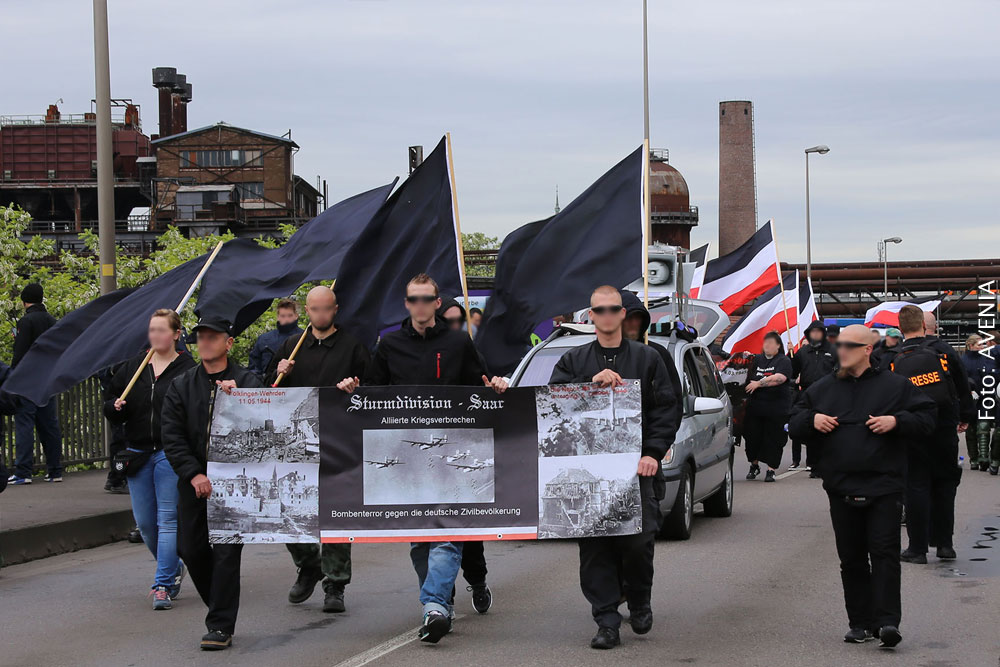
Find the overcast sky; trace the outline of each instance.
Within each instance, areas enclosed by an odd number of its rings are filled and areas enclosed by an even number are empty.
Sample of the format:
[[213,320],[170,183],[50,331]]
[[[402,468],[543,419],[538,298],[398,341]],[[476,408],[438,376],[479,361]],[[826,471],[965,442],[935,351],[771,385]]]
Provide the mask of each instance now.
[[[563,205],[642,142],[641,0],[334,0],[129,2],[110,0],[112,95],[140,102],[145,132],[157,132],[156,98],[149,71],[156,66],[175,66],[193,83],[190,129],[220,121],[278,135],[290,130],[300,147],[295,172],[309,180],[327,178],[332,202],[406,174],[406,146],[422,143],[428,152],[446,131],[452,131],[462,228],[498,236],[551,213],[557,184]],[[878,237],[902,236],[890,259],[999,257],[1000,55],[1000,1],[838,1],[676,2],[649,1],[652,146],[670,149],[670,162],[684,174],[701,216],[692,245],[718,240],[718,101],[749,98],[755,107],[759,220],[774,217],[783,261],[804,261],[804,147],[824,142],[833,150],[811,158],[814,261],[875,260]],[[41,113],[60,97],[66,114],[89,110],[94,88],[91,2],[4,0],[0,13],[6,57],[0,70],[1,114]]]

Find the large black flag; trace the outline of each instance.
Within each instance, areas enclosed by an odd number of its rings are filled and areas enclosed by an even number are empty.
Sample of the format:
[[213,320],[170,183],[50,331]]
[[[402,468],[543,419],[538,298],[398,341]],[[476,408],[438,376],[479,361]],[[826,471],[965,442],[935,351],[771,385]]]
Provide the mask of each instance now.
[[274,298],[287,296],[304,283],[337,278],[346,253],[385,202],[395,184],[394,182],[354,196],[332,206],[296,231],[284,246],[274,249],[265,248],[248,239],[236,239],[226,244],[225,251],[217,257],[202,284],[196,309],[199,315],[217,317],[233,322],[235,336],[256,320],[270,305]]
[[103,369],[132,357],[148,346],[148,324],[152,313],[161,308],[176,308],[208,258],[207,254],[188,261],[140,287],[117,290],[101,297],[69,313],[38,338],[5,382],[5,390],[25,397],[37,404],[45,404],[50,397],[71,387]]
[[388,200],[361,234],[344,259],[336,284],[339,305],[338,324],[348,330],[366,345],[373,345],[379,332],[405,319],[405,285],[417,273],[427,273],[437,281],[443,295],[461,294],[462,284],[458,259],[457,240],[446,143],[444,137],[435,149]]
[[592,290],[601,285],[624,286],[642,276],[642,167],[646,164],[641,146],[605,174],[555,216],[523,226],[505,238],[498,255],[494,291],[488,304],[475,341],[493,372],[510,373],[526,351],[531,333],[545,319],[586,306]]

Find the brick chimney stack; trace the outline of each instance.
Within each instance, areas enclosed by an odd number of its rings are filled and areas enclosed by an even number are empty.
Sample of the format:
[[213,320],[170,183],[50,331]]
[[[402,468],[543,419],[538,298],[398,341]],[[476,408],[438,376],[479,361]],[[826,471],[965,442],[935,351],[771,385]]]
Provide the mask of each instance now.
[[757,223],[753,123],[753,109],[751,101],[720,101],[719,164],[719,255],[724,255],[734,250],[747,240],[756,231]]

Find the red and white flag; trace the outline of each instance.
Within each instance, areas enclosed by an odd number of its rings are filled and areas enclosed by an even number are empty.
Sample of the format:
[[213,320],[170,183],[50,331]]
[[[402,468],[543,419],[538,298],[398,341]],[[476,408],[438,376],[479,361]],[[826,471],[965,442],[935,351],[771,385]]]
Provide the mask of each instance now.
[[908,301],[885,302],[867,310],[865,318],[865,325],[871,327],[875,325],[882,325],[888,327],[898,327],[899,322],[898,317],[899,312],[905,305],[915,305],[925,312],[933,312],[940,304],[942,300],[934,298],[927,298]]
[[704,281],[709,245],[709,243],[689,252],[688,262],[695,264],[695,268],[693,273],[690,290],[690,294],[691,298],[698,298],[699,293]]
[[766,292],[771,288],[778,285],[780,273],[777,257],[776,245],[773,236],[770,219],[749,239],[733,252],[706,263],[703,282],[696,296],[700,299],[717,302],[726,313],[731,313]]
[[730,354],[749,352],[756,354],[761,353],[764,336],[771,331],[776,331],[782,336],[787,351],[794,349],[795,330],[798,323],[798,284],[797,271],[785,276],[782,282],[784,289],[777,285],[766,292],[757,302],[728,332],[722,343],[723,349]]

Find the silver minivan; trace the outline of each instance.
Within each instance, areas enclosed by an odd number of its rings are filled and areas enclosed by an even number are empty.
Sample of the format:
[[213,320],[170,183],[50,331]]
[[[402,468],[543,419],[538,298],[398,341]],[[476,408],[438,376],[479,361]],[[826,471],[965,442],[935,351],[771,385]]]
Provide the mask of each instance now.
[[[732,436],[732,407],[721,378],[707,346],[729,325],[729,317],[716,303],[687,299],[684,304],[685,325],[676,324],[667,306],[652,307],[649,344],[661,347],[673,362],[683,386],[683,417],[674,442],[661,464],[667,492],[661,503],[662,515],[661,536],[684,541],[690,537],[695,503],[702,503],[706,516],[727,517],[732,514],[734,440]],[[563,324],[544,341],[532,348],[522,360],[511,377],[511,386],[537,386],[547,384],[556,363],[568,349],[592,342],[595,338],[593,324]]]

